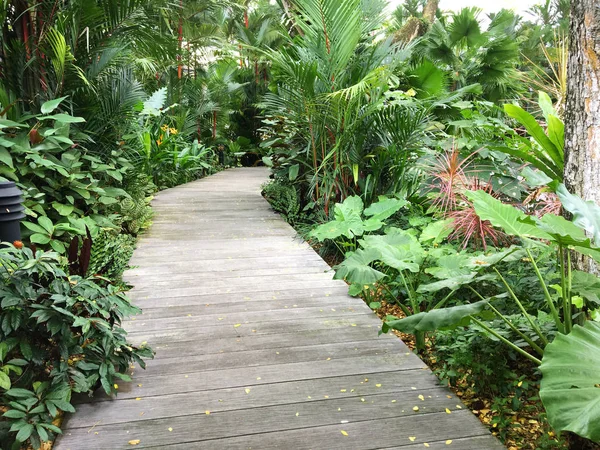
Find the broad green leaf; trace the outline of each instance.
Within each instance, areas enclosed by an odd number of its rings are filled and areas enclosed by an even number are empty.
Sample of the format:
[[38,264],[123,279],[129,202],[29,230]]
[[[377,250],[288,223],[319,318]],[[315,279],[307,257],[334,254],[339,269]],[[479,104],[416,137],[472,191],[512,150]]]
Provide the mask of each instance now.
[[552,103],[550,96],[546,93],[542,91],[539,91],[538,103],[547,122],[550,115],[556,116],[556,112]]
[[57,202],[53,202],[52,205],[55,210],[62,216],[68,216],[72,213],[74,209],[74,205],[65,205]]
[[320,241],[327,239],[335,239],[341,236],[344,236],[350,239],[356,236],[361,236],[365,230],[361,215],[363,208],[363,202],[361,198],[357,196],[352,196],[345,199],[343,203],[339,203],[335,205],[334,214],[335,219],[324,224],[320,225],[311,231],[310,235],[316,238]]
[[575,245],[585,247],[591,246],[589,238],[586,237],[584,230],[575,225],[563,217],[552,214],[546,214],[540,219],[536,219],[530,223],[536,223],[540,229],[553,237],[555,241],[565,246]]
[[5,119],[0,119],[0,130],[6,128],[25,128],[29,127],[26,124],[20,123]]
[[13,164],[12,158],[9,151],[8,150],[4,148],[0,148],[0,162],[3,163],[9,167],[12,168],[14,167]]
[[551,178],[542,171],[540,170],[533,170],[530,166],[526,166],[521,173],[527,182],[528,186],[535,187],[545,186],[549,184],[554,180]]
[[564,166],[564,158],[559,150],[546,134],[543,129],[532,115],[519,106],[511,104],[505,104],[504,107],[506,114],[515,119],[528,130],[527,131],[544,150],[549,156],[556,167],[560,170],[562,170]]
[[553,342],[546,346],[540,368],[542,373],[540,396],[546,410],[549,423],[557,432],[570,431],[596,442],[600,442],[600,390],[599,386],[600,362],[600,324],[589,321],[582,327],[576,324],[569,335],[558,334]]
[[36,233],[40,233],[45,234],[46,232],[46,230],[37,224],[36,224],[29,222],[22,222],[23,225],[30,230]]
[[45,115],[49,114],[57,108],[61,102],[67,98],[66,96],[48,101],[42,104],[41,109],[41,113]]
[[23,443],[24,442],[30,437],[34,429],[33,425],[29,424],[28,424],[21,428],[17,434],[15,439],[19,442]]
[[33,243],[44,245],[50,242],[51,238],[48,235],[37,233],[30,236],[30,241]]
[[52,235],[54,231],[54,226],[52,222],[49,218],[45,216],[42,216],[38,218],[38,224],[43,227],[46,232],[50,235]]
[[565,140],[564,127],[564,123],[557,116],[551,115],[548,119],[547,132],[549,138],[556,147],[564,159],[564,146]]
[[473,203],[477,215],[483,220],[487,220],[494,226],[500,228],[507,234],[523,238],[535,238],[551,240],[551,236],[544,232],[539,230],[537,226],[522,221],[527,219],[527,215],[513,206],[503,203],[484,191],[467,191],[466,195]]
[[470,275],[473,273],[471,268],[467,267],[471,259],[470,255],[462,254],[456,254],[452,255],[447,255],[440,257],[437,261],[437,265],[433,267],[429,267],[425,269],[425,272],[430,274],[439,279],[446,279],[463,276]]
[[454,219],[445,219],[428,224],[423,230],[419,239],[422,242],[431,242],[432,245],[438,244],[444,241],[453,231],[453,227]]
[[288,173],[289,179],[290,181],[294,181],[297,177],[299,172],[300,167],[299,164],[295,164],[295,165],[290,166]]
[[385,274],[371,267],[370,264],[379,258],[380,255],[378,251],[372,248],[359,249],[349,254],[343,262],[335,267],[336,270],[335,279],[343,279],[354,284],[367,285],[372,284],[385,277]]
[[565,186],[561,184],[557,190],[557,194],[564,208],[573,215],[573,223],[592,235],[596,245],[600,245],[600,208],[594,201],[584,201],[581,197],[569,193]]
[[8,375],[0,370],[0,388],[4,389],[5,390],[9,390],[11,387],[11,381]]
[[18,398],[31,398],[36,397],[34,393],[28,390],[20,388],[14,388],[9,390],[6,394],[13,397]]
[[409,202],[403,199],[392,198],[388,198],[384,196],[379,196],[378,202],[372,204],[364,210],[364,215],[372,218],[376,220],[382,221],[390,217],[403,207]]
[[423,312],[390,322],[384,324],[384,332],[388,332],[385,328],[392,329],[411,334],[422,331],[432,331],[456,326],[469,316],[478,314],[483,311],[488,304],[488,300],[483,300],[475,303],[439,309],[435,309],[428,312]]
[[419,286],[416,292],[423,293],[428,293],[437,292],[443,289],[447,289],[454,290],[458,288],[463,285],[468,284],[474,280],[477,274],[474,272],[469,274],[461,275],[454,276],[453,278],[443,279],[439,281]]
[[85,122],[85,119],[81,117],[76,117],[66,114],[61,113],[59,114],[47,116],[39,117],[38,120],[54,120],[61,123],[78,123]]
[[386,229],[386,235],[370,235],[365,237],[359,241],[360,245],[366,249],[375,248],[379,253],[379,259],[387,265],[397,270],[409,270],[413,272],[418,272],[420,264],[424,256],[424,252],[420,244],[416,238],[406,230],[395,228]]
[[587,300],[595,303],[600,304],[600,279],[595,275],[585,272],[575,270],[572,274],[571,288],[572,292],[579,294]]

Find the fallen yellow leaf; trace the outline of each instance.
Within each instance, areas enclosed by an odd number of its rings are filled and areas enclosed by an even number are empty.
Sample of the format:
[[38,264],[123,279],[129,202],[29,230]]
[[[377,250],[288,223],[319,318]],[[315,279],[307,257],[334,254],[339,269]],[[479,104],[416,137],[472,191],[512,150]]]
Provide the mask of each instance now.
[[234,328],[240,327],[242,325],[240,324],[236,324],[235,323]]
[[426,447],[430,447],[431,446],[427,443],[424,443],[425,448]]
[[141,397],[136,397],[135,400],[138,401],[142,399]]
[[345,436],[348,436],[348,433],[346,431],[342,430],[341,429],[341,434]]
[[445,443],[446,445],[450,445],[452,442],[452,440],[446,440]]
[[447,414],[451,414],[451,410],[447,408],[445,410]]
[[205,413],[206,415],[210,415],[212,413],[208,410],[206,410]]
[[419,395],[418,398],[422,401],[424,401],[424,396],[423,395]]
[[345,389],[341,389],[340,392],[344,393],[348,390]]
[[299,415],[299,412],[296,412],[296,417],[300,416]]
[[172,426],[171,428],[170,426],[168,429],[169,432],[172,432],[173,430]]
[[376,384],[376,387],[379,388],[383,385],[381,384]]
[[412,443],[413,442],[416,440],[416,437],[414,436],[410,436],[409,439]]
[[141,442],[140,441],[139,439],[135,440],[132,440],[128,441],[128,445],[129,444],[133,446],[137,445]]
[[246,394],[249,394],[250,393],[250,389],[248,388],[245,389]]
[[419,407],[418,406],[414,406],[413,409],[413,411],[419,411]]

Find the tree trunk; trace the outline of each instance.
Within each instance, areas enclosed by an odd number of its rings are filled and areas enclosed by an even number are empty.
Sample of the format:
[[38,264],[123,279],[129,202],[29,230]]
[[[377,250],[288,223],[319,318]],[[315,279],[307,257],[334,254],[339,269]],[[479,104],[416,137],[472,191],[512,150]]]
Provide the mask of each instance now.
[[408,43],[418,37],[423,35],[428,30],[430,25],[434,22],[439,4],[439,0],[428,0],[423,9],[423,13],[422,18],[411,16],[404,24],[401,29],[397,31],[393,38],[394,42],[401,42]]
[[[583,198],[600,204],[600,10],[597,0],[573,0],[571,4],[568,65],[567,72],[567,95],[565,113],[565,163],[564,180],[569,191]],[[589,258],[579,258],[574,262],[578,269],[598,273],[598,266]]]

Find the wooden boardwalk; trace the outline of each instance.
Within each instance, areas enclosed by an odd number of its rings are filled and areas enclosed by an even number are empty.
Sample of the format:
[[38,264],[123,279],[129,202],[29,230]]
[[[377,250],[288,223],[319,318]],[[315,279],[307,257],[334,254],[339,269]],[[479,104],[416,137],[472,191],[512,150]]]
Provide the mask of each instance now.
[[415,448],[477,450],[504,448],[450,390],[440,387],[427,366],[394,336],[378,336],[380,321],[360,299],[348,297],[345,282],[333,280],[328,265],[272,210],[259,192],[269,173],[264,168],[228,170],[195,182],[159,193],[153,203],[156,213],[153,225],[139,243],[126,278],[135,286],[130,295],[144,313],[124,324],[134,343],[148,342],[156,351],[156,358],[148,363],[147,370],[134,369],[132,383],[120,383],[117,399],[100,396],[77,405],[77,412],[65,419],[63,436],[58,439],[54,450],[153,448],[172,450],[197,449],[352,449]]

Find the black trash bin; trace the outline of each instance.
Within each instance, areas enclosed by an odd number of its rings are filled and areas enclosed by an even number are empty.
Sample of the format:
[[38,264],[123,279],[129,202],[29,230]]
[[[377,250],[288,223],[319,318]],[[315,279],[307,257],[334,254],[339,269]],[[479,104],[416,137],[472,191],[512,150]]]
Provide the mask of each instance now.
[[8,181],[0,181],[0,241],[12,243],[21,239],[20,222],[25,216],[24,211],[22,192],[16,186],[14,182]]

